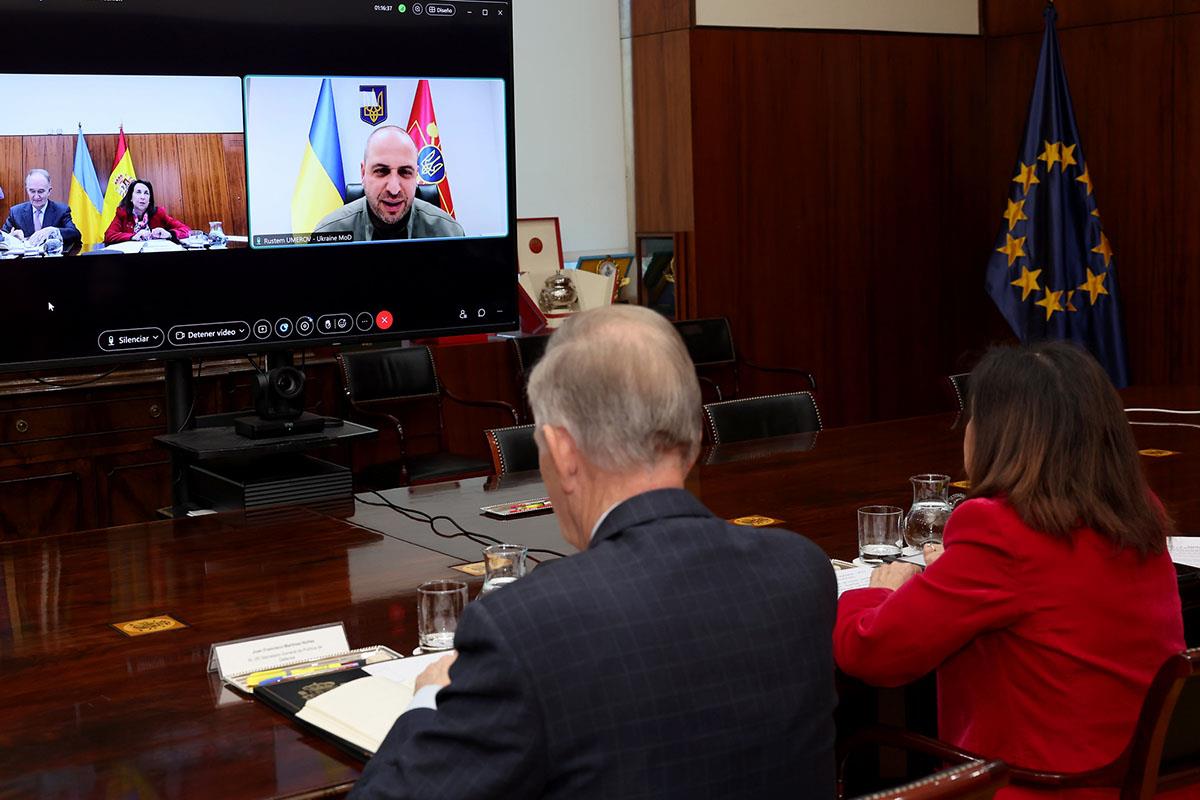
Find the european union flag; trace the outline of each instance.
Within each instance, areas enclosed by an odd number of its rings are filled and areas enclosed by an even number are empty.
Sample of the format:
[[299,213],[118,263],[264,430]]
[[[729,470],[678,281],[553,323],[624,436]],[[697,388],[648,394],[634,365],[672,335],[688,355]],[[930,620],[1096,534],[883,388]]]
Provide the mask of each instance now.
[[1116,265],[1111,244],[1105,235],[1074,115],[1055,30],[1056,13],[1052,5],[1045,10],[1045,31],[1024,137],[1001,230],[986,273],[986,289],[1020,340],[1067,339],[1083,345],[1101,362],[1118,388],[1129,384],[1117,287]]

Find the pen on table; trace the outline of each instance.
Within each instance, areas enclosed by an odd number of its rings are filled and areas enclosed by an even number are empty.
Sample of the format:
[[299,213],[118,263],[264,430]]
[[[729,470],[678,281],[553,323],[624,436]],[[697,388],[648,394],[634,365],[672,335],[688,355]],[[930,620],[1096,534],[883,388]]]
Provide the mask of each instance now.
[[550,500],[539,500],[537,501],[529,501],[511,504],[509,507],[509,512],[517,511],[538,509],[550,506]]
[[288,678],[333,671],[339,671],[343,669],[363,666],[364,660],[359,659],[350,661],[263,671],[263,672],[253,674],[247,678],[247,686],[252,687],[259,685],[267,685],[281,681]]

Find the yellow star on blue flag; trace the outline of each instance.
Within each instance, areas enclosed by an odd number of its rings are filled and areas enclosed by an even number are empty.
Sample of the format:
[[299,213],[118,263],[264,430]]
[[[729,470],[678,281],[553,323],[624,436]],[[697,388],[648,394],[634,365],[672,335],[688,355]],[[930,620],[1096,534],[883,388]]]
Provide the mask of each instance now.
[[[1047,339],[1071,340],[1087,348],[1104,366],[1116,387],[1130,384],[1118,291],[1116,251],[1105,232],[1097,210],[1094,181],[1085,158],[1055,31],[1056,12],[1052,4],[1046,9],[1044,36],[1024,134],[1017,158],[1016,177],[1009,185],[1007,204],[986,273],[985,288],[1012,329],[1023,342]],[[1078,305],[1070,299],[1076,292],[1082,292]]]

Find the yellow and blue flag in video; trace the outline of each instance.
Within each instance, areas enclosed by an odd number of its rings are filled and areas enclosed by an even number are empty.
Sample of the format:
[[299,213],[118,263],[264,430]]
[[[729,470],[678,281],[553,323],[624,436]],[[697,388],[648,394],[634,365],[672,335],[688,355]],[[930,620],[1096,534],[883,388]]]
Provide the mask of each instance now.
[[101,210],[103,206],[103,193],[80,124],[77,139],[73,169],[68,198],[68,203],[74,223],[80,232],[84,249],[102,241],[105,229],[101,226]]
[[325,78],[322,82],[314,113],[291,204],[292,233],[309,235],[324,216],[344,205],[346,191],[331,79]]

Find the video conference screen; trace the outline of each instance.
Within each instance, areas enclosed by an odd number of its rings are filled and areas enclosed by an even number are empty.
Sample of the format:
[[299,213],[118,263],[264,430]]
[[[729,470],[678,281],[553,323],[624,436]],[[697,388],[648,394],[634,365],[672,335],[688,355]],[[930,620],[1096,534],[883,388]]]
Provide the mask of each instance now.
[[35,60],[12,51],[0,58],[0,99],[22,113],[0,114],[0,255],[0,370],[124,360],[209,357],[279,348],[298,349],[364,340],[507,330],[517,327],[511,9],[503,0],[403,4],[295,2],[285,8],[218,0],[201,8],[177,1],[0,0],[5,19],[28,30],[54,28],[53,49]]

